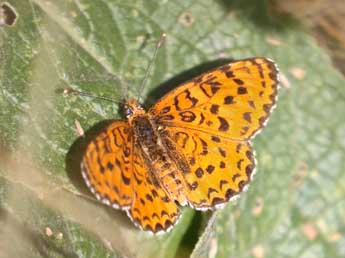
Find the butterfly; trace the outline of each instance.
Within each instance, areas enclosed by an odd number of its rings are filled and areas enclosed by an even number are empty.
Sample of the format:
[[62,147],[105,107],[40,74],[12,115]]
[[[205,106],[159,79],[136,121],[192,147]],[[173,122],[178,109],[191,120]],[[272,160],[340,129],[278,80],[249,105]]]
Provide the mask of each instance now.
[[126,120],[114,120],[106,127],[88,144],[81,163],[81,170],[86,183],[97,199],[110,206],[124,210],[137,227],[156,233],[169,231],[177,222],[181,215],[179,207],[188,205],[197,210],[208,210],[222,207],[245,190],[253,176],[256,164],[251,141],[266,124],[277,99],[279,76],[278,69],[274,62],[266,58],[250,58],[229,63],[202,74],[184,83],[168,93],[159,100],[146,112],[136,100],[130,99],[124,105],[123,109]]

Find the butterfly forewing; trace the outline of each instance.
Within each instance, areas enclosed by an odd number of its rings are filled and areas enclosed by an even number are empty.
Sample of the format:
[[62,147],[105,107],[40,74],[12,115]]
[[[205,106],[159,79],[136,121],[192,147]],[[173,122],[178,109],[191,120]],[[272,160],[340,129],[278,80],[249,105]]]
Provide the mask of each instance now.
[[199,76],[170,92],[157,102],[148,112],[155,117],[158,124],[174,127],[186,128],[184,130],[197,130],[235,140],[247,140],[264,126],[276,101],[277,92],[278,76],[277,68],[273,62],[267,59],[261,58],[253,58],[230,63]]

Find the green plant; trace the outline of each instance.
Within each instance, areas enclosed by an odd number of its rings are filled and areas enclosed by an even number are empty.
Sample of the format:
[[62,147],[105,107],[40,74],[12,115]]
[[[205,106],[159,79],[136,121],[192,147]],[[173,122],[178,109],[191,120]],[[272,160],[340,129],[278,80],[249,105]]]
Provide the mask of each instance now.
[[[9,257],[184,257],[192,253],[192,257],[279,257],[344,257],[345,180],[344,176],[345,122],[342,112],[345,108],[345,80],[333,67],[326,53],[291,20],[268,17],[265,1],[187,1],[68,1],[14,0],[10,3],[16,8],[19,15],[17,24],[13,27],[2,27],[0,31],[0,51],[1,55],[0,74],[0,144],[1,148],[0,167],[0,252]],[[223,58],[240,59],[252,56],[265,56],[274,59],[289,82],[284,84],[279,93],[278,105],[266,129],[254,141],[258,162],[258,172],[248,191],[234,204],[214,213],[206,227],[202,227],[206,215],[185,208],[182,220],[171,233],[161,236],[151,236],[134,228],[123,212],[110,209],[89,198],[88,192],[80,176],[77,162],[82,154],[74,123],[77,119],[86,131],[101,120],[119,118],[118,106],[97,100],[87,101],[82,97],[64,97],[55,91],[65,85],[98,95],[111,97],[118,100],[123,97],[123,87],[128,89],[130,95],[135,96],[155,46],[155,42],[163,31],[168,35],[166,44],[160,49],[145,91],[145,104],[149,106],[162,95],[157,86],[171,78],[174,84],[193,77],[199,70],[199,65]],[[124,86],[112,79],[113,74],[130,83]]]

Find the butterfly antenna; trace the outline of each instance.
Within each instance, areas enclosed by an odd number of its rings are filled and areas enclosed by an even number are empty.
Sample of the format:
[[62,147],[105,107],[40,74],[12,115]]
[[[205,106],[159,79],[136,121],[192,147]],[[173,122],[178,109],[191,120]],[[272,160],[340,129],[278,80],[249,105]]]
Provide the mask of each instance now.
[[153,64],[155,59],[157,55],[158,49],[160,48],[164,41],[166,37],[166,35],[167,34],[163,33],[157,43],[156,46],[154,53],[149,63],[145,72],[145,74],[141,84],[139,88],[139,92],[137,101],[140,102],[143,92],[143,90],[147,82],[148,77],[152,69],[152,64]]
[[75,95],[84,96],[96,99],[99,99],[107,101],[118,104],[121,102],[116,101],[113,99],[101,96],[98,96],[83,92],[69,88],[66,88],[61,90],[57,90],[65,95]]

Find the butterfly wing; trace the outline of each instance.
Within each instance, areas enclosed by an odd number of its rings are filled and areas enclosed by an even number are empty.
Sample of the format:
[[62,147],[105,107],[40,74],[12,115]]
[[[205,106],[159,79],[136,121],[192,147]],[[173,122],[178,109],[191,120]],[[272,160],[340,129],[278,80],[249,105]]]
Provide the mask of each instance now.
[[278,72],[274,62],[264,58],[253,58],[230,63],[209,72],[205,73],[182,85],[166,95],[148,111],[154,118],[162,135],[167,135],[165,140],[174,143],[179,154],[184,160],[184,164],[188,163],[189,168],[182,172],[185,182],[188,187],[186,197],[192,206],[199,209],[207,209],[221,206],[234,196],[243,191],[254,173],[255,163],[253,152],[249,140],[265,125],[276,100],[278,84]]
[[128,122],[116,120],[108,126],[94,139],[87,146],[81,165],[82,174],[88,186],[98,199],[104,203],[112,206],[116,208],[128,209],[133,201],[133,181],[131,172],[132,170],[132,151],[133,145],[132,136]]
[[157,118],[157,124],[162,125],[185,128],[201,131],[227,138],[235,140],[245,140],[249,139],[264,126],[276,101],[278,82],[278,72],[276,66],[271,60],[263,58],[252,58],[233,62],[205,73],[183,84],[167,94],[150,109],[148,112]]
[[[170,127],[166,127],[165,131],[168,135],[165,141],[170,141],[175,143],[176,151],[182,155],[189,167],[189,172],[183,174],[187,188],[185,192],[187,200],[191,206],[197,209],[209,209],[215,207],[220,207],[232,198],[236,196],[245,189],[245,187],[250,181],[254,173],[255,167],[255,160],[252,148],[249,142],[243,141],[235,141],[220,137],[211,134],[192,130],[187,132],[184,128]],[[175,162],[180,162],[180,159]]]
[[149,172],[139,153],[139,149],[133,146],[133,136],[127,122],[123,121],[115,121],[107,127],[93,140],[87,146],[81,165],[83,176],[87,184],[96,197],[104,203],[112,206],[116,208],[121,208],[127,210],[127,214],[135,224],[144,230],[148,230],[153,232],[168,231],[178,220],[180,216],[180,212],[174,201],[170,200],[158,183],[154,185],[149,175]]
[[142,229],[156,233],[170,230],[177,222],[180,216],[180,212],[174,201],[170,200],[166,193],[161,187],[158,182],[155,182],[143,159],[141,157],[138,149],[134,147],[133,156],[133,187],[134,195],[132,206],[127,212],[127,214],[136,225]]

